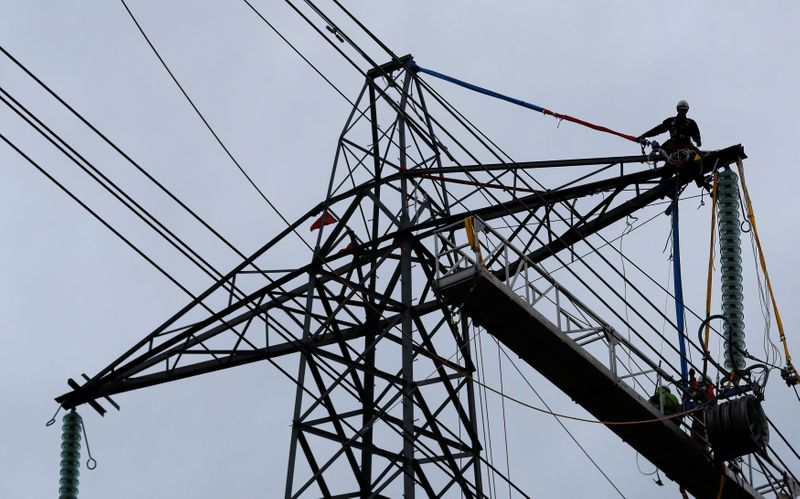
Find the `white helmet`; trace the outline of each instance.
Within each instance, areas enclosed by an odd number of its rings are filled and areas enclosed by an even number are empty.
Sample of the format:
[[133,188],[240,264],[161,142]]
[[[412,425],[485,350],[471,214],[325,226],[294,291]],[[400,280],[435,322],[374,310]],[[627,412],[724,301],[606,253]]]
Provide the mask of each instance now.
[[687,110],[689,109],[689,105],[687,101],[685,100],[680,100],[677,104],[677,106],[676,106],[678,110],[683,109]]

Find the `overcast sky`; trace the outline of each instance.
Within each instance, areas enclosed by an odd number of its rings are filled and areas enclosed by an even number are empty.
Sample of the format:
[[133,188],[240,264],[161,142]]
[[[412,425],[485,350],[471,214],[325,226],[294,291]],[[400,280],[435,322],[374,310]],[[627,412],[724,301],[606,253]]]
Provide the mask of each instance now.
[[[382,2],[359,0],[346,5],[398,54],[412,53],[420,64],[547,107],[637,135],[671,115],[679,98],[688,100],[707,149],[744,144],[748,181],[791,349],[800,357],[800,272],[796,263],[800,237],[796,142],[800,132],[798,86],[800,75],[800,6],[797,2],[691,1],[658,2],[611,1],[535,2],[422,1]],[[52,498],[57,491],[60,429],[43,427],[56,408],[53,398],[67,390],[66,378],[96,373],[186,303],[186,296],[10,149],[0,143],[0,276],[0,397],[4,400],[0,444],[0,498]],[[119,2],[0,1],[0,43],[247,254],[283,228],[281,222],[237,172],[158,63]],[[337,139],[350,107],[241,2],[130,0],[129,5],[188,92],[252,177],[286,216],[293,220],[323,198]],[[122,409],[103,418],[82,407],[98,469],[81,475],[81,498],[277,497],[283,493],[294,387],[273,366],[258,364],[118,396]],[[575,126],[431,80],[433,85],[518,161],[637,154],[638,145]],[[533,497],[619,497],[558,425],[549,417],[514,407],[509,417],[512,478]],[[237,263],[236,258],[198,230],[187,217],[133,173],[123,161],[3,58],[0,62],[0,84],[145,203],[224,271]],[[211,283],[104,196],[5,108],[0,109],[0,131],[33,156],[194,292]],[[657,487],[646,474],[652,467],[604,427],[569,422],[570,429],[627,497],[678,497],[676,484]],[[282,2],[257,0],[253,3],[351,99],[363,84],[359,75]],[[687,200],[682,231],[687,306],[703,310],[710,206]],[[796,447],[800,445],[800,404],[775,373],[768,388],[766,410]],[[665,216],[645,237],[631,238],[625,252],[666,282],[669,263],[662,249],[670,228]],[[763,329],[752,279],[746,282],[748,335],[758,353]],[[529,369],[530,378],[558,413],[586,414]],[[506,387],[515,396],[539,405],[519,378]]]

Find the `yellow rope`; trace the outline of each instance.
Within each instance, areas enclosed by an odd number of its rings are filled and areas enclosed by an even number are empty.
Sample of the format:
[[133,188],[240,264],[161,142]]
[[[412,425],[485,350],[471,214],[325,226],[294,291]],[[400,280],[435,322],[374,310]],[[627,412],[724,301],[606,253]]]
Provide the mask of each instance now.
[[780,339],[783,345],[787,366],[795,375],[800,380],[800,374],[792,363],[786,339],[783,325],[767,269],[764,254],[757,229],[756,221],[749,192],[746,184],[743,163],[738,159],[737,166],[745,197],[745,201],[749,218],[759,255],[759,259],[770,296],[780,336]]
[[479,265],[483,265],[482,256],[480,246],[475,233],[474,220],[474,216],[469,216],[465,218],[464,222],[468,243],[471,248],[476,254],[477,262]]
[[[707,279],[706,314],[706,320],[711,314],[711,309],[713,274],[713,265],[715,254],[716,215],[718,178],[718,174],[716,170],[714,173],[713,186],[711,194],[712,201],[711,230],[710,240],[709,261]],[[710,325],[707,320],[705,327],[705,334],[704,341],[705,351],[708,351],[710,330]]]
[[723,491],[726,479],[727,474],[725,467],[723,467],[723,473],[721,476],[719,492],[718,491],[717,499],[722,499],[723,495]]
[[478,251],[478,247],[476,241],[474,233],[473,216],[469,216],[465,218],[464,223],[468,242],[473,251]]

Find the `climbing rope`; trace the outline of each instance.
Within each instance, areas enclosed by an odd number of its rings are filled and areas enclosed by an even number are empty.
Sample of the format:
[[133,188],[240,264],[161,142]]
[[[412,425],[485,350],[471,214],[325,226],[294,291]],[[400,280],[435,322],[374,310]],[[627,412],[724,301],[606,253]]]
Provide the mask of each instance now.
[[[712,206],[711,211],[711,233],[710,238],[709,261],[707,277],[706,310],[705,316],[707,320],[711,315],[711,308],[713,281],[713,268],[715,253],[716,225],[717,194],[718,182],[718,174],[715,170],[711,195]],[[704,352],[708,352],[709,339],[710,333],[710,321],[706,320],[704,339]],[[706,375],[708,358],[704,354],[703,365],[703,375]]]
[[682,387],[684,390],[688,389],[688,365],[686,353],[685,336],[685,325],[684,306],[681,271],[679,225],[679,198],[677,194],[672,205],[672,230],[673,252],[674,291],[676,314],[676,327],[678,334],[681,368]]
[[[796,384],[800,379],[800,374],[792,362],[787,342],[783,325],[767,268],[764,254],[758,233],[752,202],[746,183],[743,164],[741,160],[737,160],[737,166],[743,189],[748,216],[759,254],[759,259],[770,296],[780,337],[783,347],[788,371],[784,377],[789,384]],[[794,379],[792,383],[789,374],[793,373]]]
[[717,499],[721,499],[723,496],[724,485],[725,485],[727,475],[726,472],[726,467],[723,466],[723,472],[721,476],[719,491],[717,497]]
[[559,120],[568,121],[598,131],[615,135],[630,141],[638,142],[637,138],[631,135],[622,133],[603,126],[591,123],[569,115],[557,113],[541,106],[512,97],[478,86],[436,71],[419,66],[412,59],[404,63],[409,70],[426,74],[482,94],[502,100],[529,109],[551,116]]

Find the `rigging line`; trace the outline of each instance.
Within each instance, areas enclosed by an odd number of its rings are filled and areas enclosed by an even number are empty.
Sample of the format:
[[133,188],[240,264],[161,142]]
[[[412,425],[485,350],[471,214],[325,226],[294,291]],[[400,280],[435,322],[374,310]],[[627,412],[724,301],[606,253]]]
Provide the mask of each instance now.
[[[554,255],[556,259],[557,260],[563,264],[563,262],[560,257],[559,257],[556,255]],[[606,286],[608,286],[608,284],[593,271],[594,274],[603,281]],[[534,179],[533,179],[535,183],[536,183],[540,185],[542,184],[540,183]],[[496,157],[501,161],[503,160],[498,156],[495,154]],[[532,178],[529,173],[526,172],[530,178]],[[563,215],[562,217],[559,213],[559,218],[560,216],[563,220]],[[483,143],[485,147],[486,146],[488,148],[485,143]],[[583,263],[589,267],[584,261]],[[654,331],[656,331],[657,333],[657,331],[654,327]],[[554,213],[555,211],[558,215],[557,211],[554,210]],[[574,271],[570,270],[571,273],[574,273],[572,272]],[[638,314],[638,312],[637,311],[637,315],[640,315],[642,314]],[[568,208],[572,209],[572,208],[568,206]],[[443,102],[442,105],[445,105]],[[586,242],[589,244],[591,243]],[[433,96],[436,97],[436,95]],[[456,118],[457,120],[459,119],[457,118]],[[537,219],[539,218],[537,217],[536,217]],[[604,238],[603,238],[604,240],[606,239]],[[590,270],[592,270],[591,267]],[[474,136],[474,131],[473,134]],[[564,204],[566,203],[561,203]],[[505,154],[504,152],[503,154]],[[463,126],[463,123],[462,124]],[[446,133],[446,130],[445,131]],[[507,157],[507,154],[506,155]],[[485,194],[484,195],[485,197]],[[540,221],[541,223],[541,220]],[[590,246],[591,248],[591,245]],[[612,267],[613,269],[613,266]],[[638,333],[637,334],[638,336]]]
[[637,140],[633,135],[626,134],[568,115],[557,113],[543,107],[484,88],[436,71],[418,66],[414,61],[408,61],[407,64],[412,70],[422,72],[432,76],[479,93],[496,98],[548,115],[552,116],[559,120],[568,121],[599,131],[615,135],[635,143]]
[[642,470],[639,461],[639,453],[638,450],[635,454],[636,460],[635,458],[637,469],[642,475],[647,476],[651,476],[657,474],[659,470],[657,466],[653,472],[646,472]]
[[[654,310],[663,315],[661,311],[645,294],[619,271],[614,265],[599,252],[597,252],[598,256],[612,269],[619,275],[623,277],[637,294],[643,298]],[[587,240],[584,240],[585,244],[594,249],[592,243]],[[621,251],[614,247],[614,250],[621,255],[623,255]],[[690,339],[690,343],[699,350],[699,349]],[[653,328],[656,333],[658,334],[657,329]],[[677,323],[672,326],[677,328]],[[601,237],[605,242],[605,237]],[[625,260],[630,260],[626,256]],[[641,319],[641,314],[637,313]]]
[[[569,267],[567,267],[568,271],[580,282],[589,289],[590,292],[611,310],[620,320],[624,320],[603,298],[599,296],[595,290],[594,290]],[[581,261],[601,282],[618,296],[621,298],[616,290],[604,279],[587,263],[581,259]],[[651,324],[637,311],[637,316],[647,324],[649,325],[652,330],[658,334],[658,330]],[[656,352],[655,348],[643,337],[637,331],[636,335],[652,350]],[[551,252],[554,258],[560,263],[564,264],[563,259],[554,252]],[[488,200],[487,196],[491,196],[493,199],[498,200],[491,192],[488,193],[480,192]],[[488,173],[496,180],[496,177],[490,171]],[[516,215],[512,214],[510,215],[516,219]],[[543,222],[537,217],[536,217],[541,224]],[[526,227],[526,230],[530,233],[530,229]],[[677,351],[678,350],[673,347],[671,347]],[[664,360],[663,356],[659,355]],[[672,366],[669,362],[668,365]]]
[[[554,419],[561,426],[571,439],[579,448],[592,464],[603,476],[616,491],[625,499],[624,495],[617,486],[589,453],[560,419],[553,414]],[[524,374],[514,360],[500,344],[500,343],[495,337],[494,340],[498,346],[498,350],[504,355],[524,381],[548,411],[552,411],[550,407]]]
[[[442,97],[440,95],[439,98],[437,98],[444,107],[449,110],[448,107],[452,108],[452,105]],[[523,172],[528,175],[529,179],[530,177],[534,182],[540,186],[542,186],[542,184],[532,177],[529,172]],[[493,145],[504,155],[510,159],[510,156],[506,153],[500,148],[495,144],[492,142]],[[438,97],[438,93],[437,93],[430,88],[430,86],[423,81],[423,85],[424,83],[432,92],[433,95],[434,93],[434,97]],[[603,240],[607,242],[605,238],[602,235],[598,234],[599,237]],[[479,133],[482,135],[486,135],[482,132],[481,133],[479,129],[478,132]],[[472,127],[478,129],[475,126],[470,123],[470,125],[472,125]],[[557,215],[558,213],[555,209],[554,211]],[[563,220],[563,218],[559,213],[559,217],[561,217]],[[503,160],[498,157],[502,162]],[[451,112],[450,110],[451,114],[453,114],[452,110]],[[569,208],[570,208],[568,205],[566,206]],[[484,145],[486,146],[485,142]],[[615,250],[617,249],[615,248],[614,248]],[[463,121],[462,124],[463,126]],[[561,203],[564,204],[566,203]]]
[[538,412],[555,416],[559,418],[593,424],[601,424],[607,426],[639,425],[656,423],[683,417],[684,416],[698,411],[705,408],[703,405],[678,413],[662,417],[643,420],[617,421],[604,421],[573,416],[559,413],[538,407],[506,394],[497,389],[482,383],[474,378],[470,378],[477,384],[485,388],[485,389],[520,405]]
[[249,0],[243,0],[244,3],[280,38],[316,73],[348,103],[355,107],[355,103],[349,98],[327,77],[305,56],[271,23],[267,20],[265,16],[251,4]]
[[[593,254],[621,239],[625,234],[620,234],[620,235],[610,240],[605,242],[596,248],[580,255],[581,259]],[[641,227],[659,218],[662,214],[660,211],[648,219],[632,227],[627,233],[629,234]],[[572,261],[557,267],[552,270],[548,271],[551,274],[563,269],[568,266],[574,265],[575,261]],[[535,279],[534,282],[535,282],[545,278],[542,276]]]
[[[662,314],[661,310],[637,287],[629,281],[629,284],[634,291],[654,310],[660,314]],[[648,325],[656,334],[660,336],[660,332],[648,321],[639,312],[634,309],[634,311],[638,317]],[[620,271],[612,264],[608,260],[602,253],[598,252],[598,256],[614,270],[618,275],[622,275]],[[689,345],[701,352],[700,347],[689,337]],[[598,277],[601,281],[605,281],[596,272],[596,271],[584,263],[590,271]],[[608,284],[604,282],[609,289],[619,298],[621,299],[621,297],[616,289],[611,288]],[[680,355],[679,350],[670,342],[670,346],[672,350]],[[593,246],[590,242],[586,241],[586,244],[593,249]],[[673,327],[677,328],[677,324],[670,321]],[[669,367],[673,367],[671,363]],[[697,367],[692,364],[692,367]]]
[[[268,205],[283,221],[288,226],[292,226],[288,220],[257,185],[224,143],[212,127],[183,87],[153,44],[132,12],[124,0],[120,0],[126,11],[149,46],[171,78],[203,123],[226,154],[250,184]],[[305,240],[296,229],[292,231],[312,252],[313,248]]]
[[78,197],[14,144],[4,135],[0,131],[0,138],[28,162],[38,170],[65,193],[108,229],[118,237],[149,263],[164,276],[188,295],[194,299],[194,294],[175,279],[175,278],[159,265],[128,239],[118,231],[109,223],[93,210]]
[[[606,239],[604,238],[603,238],[604,240]],[[638,265],[637,268],[639,268]],[[627,258],[626,256],[625,258]],[[624,255],[623,254],[623,256],[624,256]]]
[[[602,303],[621,320],[624,320],[602,297],[579,276],[570,267],[566,267],[568,271],[596,297]],[[621,298],[619,294],[606,280],[601,277],[593,267],[581,259],[580,261],[586,266],[589,271],[593,274],[607,287],[619,297]],[[649,348],[655,352],[655,348],[637,331],[636,334]],[[647,324],[658,334],[658,330],[651,324],[637,311],[637,316]],[[496,197],[490,191],[488,193],[481,191],[481,193],[488,202],[488,197],[492,197],[495,201],[499,202]],[[555,252],[551,251],[551,253],[558,262],[564,264],[563,259]],[[487,173],[496,180],[498,178],[490,172]],[[515,220],[519,221],[513,213],[509,213]],[[530,229],[526,227],[527,233],[531,233]],[[542,220],[536,217],[541,224]],[[666,359],[662,357],[662,360],[666,361]]]
[[[628,284],[624,260],[620,259],[622,267],[623,285],[623,297],[626,327],[629,344],[631,341],[631,332],[629,314],[629,302],[627,292],[628,294]],[[625,234],[626,235],[631,227],[626,217],[626,225],[619,237],[619,249],[622,253],[622,248]],[[627,351],[629,373],[633,371],[630,364],[631,360],[631,352]],[[638,382],[635,376],[633,379]],[[640,386],[644,391],[644,386]]]
[[[529,172],[523,172],[525,173],[531,178],[533,179],[535,183],[539,184],[541,187],[541,184],[532,177]],[[607,240],[602,235],[598,234],[598,238],[599,236],[602,240],[607,242]],[[560,214],[558,214],[557,210],[553,210],[557,215],[563,219],[563,215],[562,217]],[[498,147],[499,150],[506,156],[508,156],[508,154],[504,152]],[[568,210],[569,209],[573,209],[571,207],[567,205]],[[591,248],[592,246],[590,245],[592,244],[587,242],[587,244],[589,244]],[[444,107],[447,108],[447,106],[443,103],[441,104],[446,106]],[[562,260],[560,258],[556,258],[560,261]],[[446,103],[446,100],[442,98],[441,100],[444,100]],[[614,268],[613,265],[610,267]],[[565,203],[560,203],[563,204],[567,204]],[[649,277],[652,279],[652,277],[648,276]],[[435,97],[437,96],[435,95],[434,95]],[[617,249],[615,248],[614,248],[615,250]],[[628,258],[626,257],[625,257],[626,259]],[[639,292],[640,294],[642,293],[640,292]],[[448,102],[447,104],[449,104]],[[463,123],[462,124],[463,126]],[[584,263],[585,265],[585,262]],[[609,264],[610,266],[610,263]],[[637,267],[638,269],[638,266]]]
[[[770,337],[771,323],[771,312],[769,306],[769,299],[766,293],[759,270],[757,250],[752,232],[750,230],[750,239],[752,254],[754,262],[755,274],[761,314],[765,324],[763,333],[762,344],[767,361],[774,364],[780,360],[780,353],[776,346],[772,341]],[[769,350],[771,345],[773,350]],[[772,355],[777,353],[777,356]]]
[[[630,264],[637,270],[646,277],[654,284],[667,294],[670,298],[675,299],[674,295],[666,288],[660,283],[650,274],[645,271],[631,259],[622,253],[620,256],[628,263]],[[699,315],[691,308],[688,306],[686,306],[686,310],[688,310],[693,316],[699,320],[703,320],[703,318]],[[606,240],[603,236],[598,233],[597,234],[601,239]],[[711,329],[718,333],[719,335],[719,331],[713,328]]]
[[[452,104],[451,106],[442,96],[439,100],[445,108],[449,110],[448,107],[452,108]],[[529,172],[523,172],[537,184],[540,186],[542,186],[542,184],[532,177]],[[510,159],[510,156],[506,153],[500,148],[495,144],[492,142],[493,145],[504,155]],[[598,233],[598,237],[602,238],[601,239],[607,243],[608,242],[605,238],[605,237]],[[475,126],[470,123],[473,127],[474,129],[475,127],[481,135],[486,135],[479,131]],[[433,88],[430,89],[436,98],[437,95],[439,94],[435,93],[436,92],[431,89]],[[553,210],[557,215],[563,219],[563,217],[555,210]],[[634,264],[637,269],[641,270],[639,267]],[[567,205],[567,208],[570,209],[572,208]],[[652,281],[652,277],[648,275],[648,278],[649,276]],[[695,315],[696,315],[693,311],[691,312]],[[591,248],[591,244],[589,242],[590,246]],[[565,203],[560,203],[563,204],[567,204]],[[430,86],[426,84],[428,87]],[[615,250],[616,252],[616,248],[614,248]],[[626,259],[628,258],[626,257],[625,257]],[[452,115],[452,110],[451,113]]]
[[[502,416],[505,453],[507,470],[506,472],[510,480],[511,476],[509,452],[507,421],[505,398],[501,398]],[[501,352],[499,343],[497,343],[498,365],[500,388],[501,391],[505,391],[504,387],[503,370]],[[511,488],[509,484],[509,499],[511,499],[512,495]]]
[[[770,300],[762,278],[764,274],[759,264],[758,257],[758,247],[754,232],[750,229],[750,247],[752,252],[758,290],[759,304],[761,308],[761,314],[764,319],[764,337],[761,344],[764,348],[764,354],[769,362],[775,363],[780,360],[780,351],[770,336],[770,332],[772,325],[772,311],[770,308]],[[746,210],[745,205],[740,196],[739,202],[742,208],[742,212]],[[746,213],[743,217],[747,218]]]
[[[489,409],[488,395],[484,387],[482,396],[479,388],[480,401],[482,416],[482,421],[485,421],[484,434],[488,449],[488,460],[493,467],[494,463],[494,457],[491,430],[491,423]],[[478,354],[476,359],[479,363],[478,368],[478,378],[485,381],[485,364],[483,355],[482,340],[482,335],[476,333],[475,338],[476,347],[475,349]],[[489,479],[491,483],[490,495],[497,499],[496,480],[494,474],[490,474]]]

